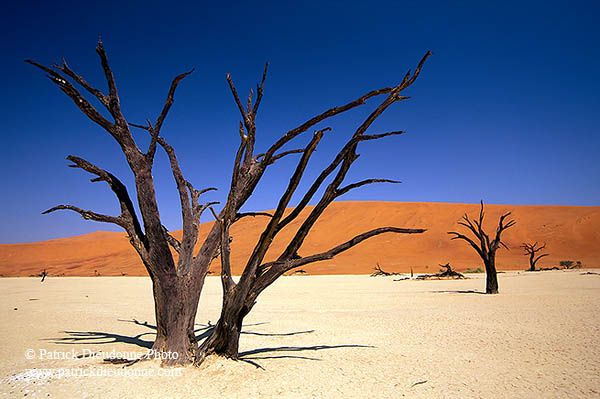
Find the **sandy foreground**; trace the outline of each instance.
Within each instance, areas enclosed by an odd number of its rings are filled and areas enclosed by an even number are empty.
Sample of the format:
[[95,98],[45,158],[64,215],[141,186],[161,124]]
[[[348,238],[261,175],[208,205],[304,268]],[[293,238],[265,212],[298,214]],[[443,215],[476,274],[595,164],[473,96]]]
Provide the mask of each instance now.
[[[41,284],[38,278],[0,278],[0,397],[128,398],[217,397],[237,398],[270,397],[298,398],[311,397],[343,398],[452,397],[600,397],[600,275],[582,275],[589,269],[530,273],[508,272],[500,275],[500,295],[479,295],[484,286],[483,274],[461,281],[393,281],[393,277],[343,276],[294,276],[281,278],[259,298],[259,302],[247,318],[240,345],[244,362],[211,357],[199,368],[160,368],[157,361],[140,362],[128,368],[102,363],[102,355],[144,353],[153,340],[153,329],[142,322],[153,324],[153,305],[148,277],[51,278]],[[221,302],[219,278],[208,277],[197,317],[198,335],[205,333],[208,321],[216,322]]]

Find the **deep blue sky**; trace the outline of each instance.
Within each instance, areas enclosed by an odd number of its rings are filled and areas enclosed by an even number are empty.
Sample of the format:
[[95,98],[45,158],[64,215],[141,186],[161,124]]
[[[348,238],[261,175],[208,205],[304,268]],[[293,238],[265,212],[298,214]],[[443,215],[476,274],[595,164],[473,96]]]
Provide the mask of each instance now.
[[[258,2],[198,3],[105,1],[101,2],[13,2],[4,4],[0,23],[3,85],[1,100],[3,153],[0,164],[2,182],[0,243],[27,242],[87,233],[97,230],[115,230],[114,226],[81,220],[77,214],[65,211],[43,216],[40,211],[65,202],[101,212],[118,214],[117,201],[104,183],[90,183],[88,173],[67,167],[66,154],[79,155],[131,183],[131,175],[113,138],[85,118],[59,89],[23,59],[30,58],[48,65],[64,56],[72,67],[100,89],[106,88],[94,48],[101,35],[118,82],[123,110],[131,123],[157,118],[173,76],[195,67],[197,71],[181,83],[173,108],[162,131],[164,137],[177,149],[185,175],[198,187],[217,186],[220,190],[206,199],[224,200],[239,136],[236,129],[239,117],[224,76],[229,71],[243,96],[256,85],[266,60],[272,63],[258,120],[259,150],[284,132],[329,107],[342,104],[370,90],[398,83],[429,49],[434,53],[408,93],[413,99],[393,105],[370,131],[409,130],[407,135],[364,144],[347,181],[371,177],[402,179],[403,185],[374,185],[346,195],[343,200],[420,201],[474,203],[483,198],[488,203],[519,204],[600,205],[600,137],[600,49],[599,6],[597,1],[441,2]],[[366,107],[326,124],[334,129],[323,142],[308,173],[314,175],[377,102],[372,100]],[[159,155],[155,169],[161,213],[168,229],[180,228],[178,203],[165,155]],[[283,162],[266,176],[246,210],[272,209],[293,165]],[[143,143],[145,132],[135,132]]]

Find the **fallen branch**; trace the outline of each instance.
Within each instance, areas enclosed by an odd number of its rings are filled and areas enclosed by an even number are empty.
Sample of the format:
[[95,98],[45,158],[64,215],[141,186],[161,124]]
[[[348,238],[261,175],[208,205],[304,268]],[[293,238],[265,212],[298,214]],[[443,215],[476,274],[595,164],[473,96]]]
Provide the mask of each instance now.
[[426,274],[420,275],[416,277],[417,280],[438,279],[466,279],[466,277],[462,274],[453,270],[452,269],[449,263],[445,265],[441,265],[440,273],[432,274]]
[[374,268],[375,272],[370,275],[370,277],[383,276],[387,276],[400,275],[403,273],[390,273],[383,270],[381,268],[378,262],[375,268],[374,266]]

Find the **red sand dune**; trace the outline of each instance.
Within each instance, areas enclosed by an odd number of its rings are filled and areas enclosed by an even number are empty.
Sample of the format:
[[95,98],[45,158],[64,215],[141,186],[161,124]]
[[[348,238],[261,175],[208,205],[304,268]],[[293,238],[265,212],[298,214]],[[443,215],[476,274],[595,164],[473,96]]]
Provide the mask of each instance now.
[[[396,202],[335,202],[323,215],[298,253],[305,255],[326,250],[360,233],[377,227],[388,226],[429,229],[426,233],[415,235],[403,235],[388,233],[368,240],[331,260],[316,263],[302,268],[309,274],[370,274],[377,262],[386,271],[407,272],[412,268],[417,272],[437,272],[438,264],[449,262],[458,270],[480,267],[481,263],[473,249],[461,240],[451,241],[447,231],[464,231],[457,223],[465,212],[474,217],[478,215],[479,204],[410,203]],[[484,226],[490,235],[494,232],[501,214],[510,210],[517,224],[503,234],[503,240],[511,250],[499,249],[497,256],[497,267],[504,270],[527,269],[528,260],[519,246],[525,241],[546,242],[549,256],[542,259],[537,266],[546,267],[558,265],[560,260],[581,261],[585,267],[600,267],[600,207],[487,205]],[[147,275],[124,233],[99,231],[92,234],[25,244],[0,244],[0,276],[26,276],[38,274],[45,268],[50,275],[83,276]],[[267,220],[265,217],[242,219],[231,228],[233,273],[239,274]],[[299,226],[300,220],[286,227],[274,242],[267,258],[272,259],[283,249],[286,242]],[[206,223],[201,226],[200,236],[205,236],[213,223]],[[218,260],[211,265],[211,271],[218,271]]]

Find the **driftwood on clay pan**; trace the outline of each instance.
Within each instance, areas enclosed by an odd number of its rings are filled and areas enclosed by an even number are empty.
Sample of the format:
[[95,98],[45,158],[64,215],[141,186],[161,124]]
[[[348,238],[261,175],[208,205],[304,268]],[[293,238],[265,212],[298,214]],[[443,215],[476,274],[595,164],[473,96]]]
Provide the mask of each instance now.
[[403,273],[393,273],[387,272],[381,269],[381,268],[378,262],[376,265],[376,267],[374,267],[375,272],[370,275],[370,277],[383,276],[387,276],[400,275]]
[[449,263],[445,265],[439,265],[441,268],[440,273],[432,274],[426,274],[420,275],[416,277],[417,280],[438,279],[465,279],[466,277],[462,274],[453,270],[452,269]]

